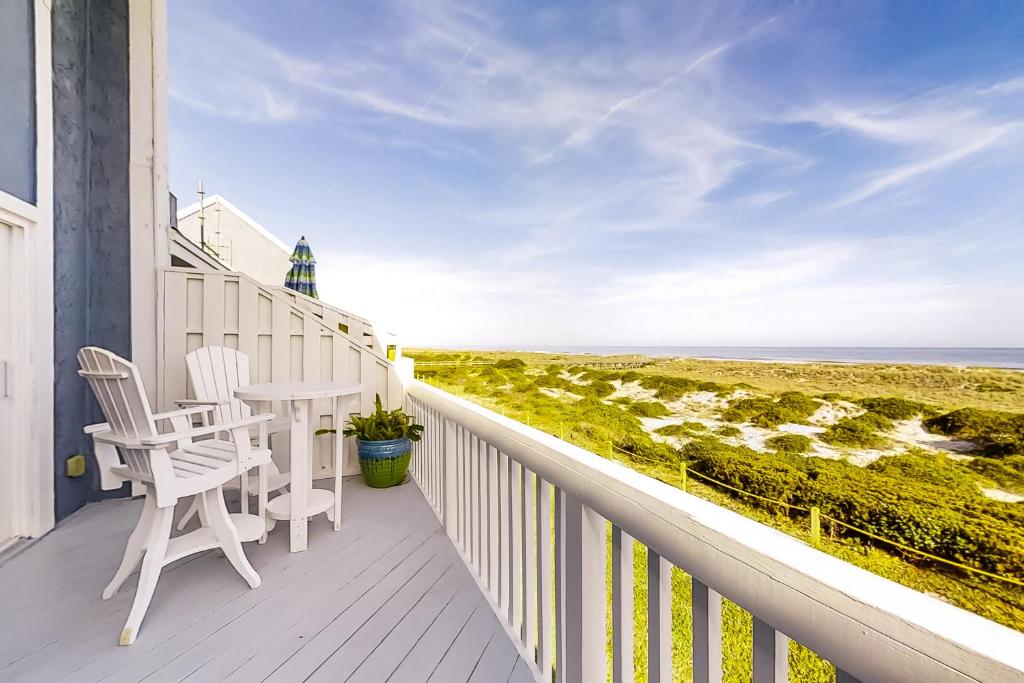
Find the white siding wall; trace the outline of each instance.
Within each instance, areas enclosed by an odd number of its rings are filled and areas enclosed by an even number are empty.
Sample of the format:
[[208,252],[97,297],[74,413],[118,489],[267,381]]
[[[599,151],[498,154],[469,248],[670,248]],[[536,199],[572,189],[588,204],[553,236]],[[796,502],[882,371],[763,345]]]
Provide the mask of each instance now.
[[[205,201],[205,230],[206,242],[217,252],[221,259],[231,270],[242,272],[267,285],[283,285],[291,264],[289,260],[291,249],[268,232],[254,220],[219,196],[214,196]],[[178,230],[196,244],[200,244],[200,226],[198,204],[182,210],[178,217]],[[296,234],[293,238],[297,241],[300,235]]]

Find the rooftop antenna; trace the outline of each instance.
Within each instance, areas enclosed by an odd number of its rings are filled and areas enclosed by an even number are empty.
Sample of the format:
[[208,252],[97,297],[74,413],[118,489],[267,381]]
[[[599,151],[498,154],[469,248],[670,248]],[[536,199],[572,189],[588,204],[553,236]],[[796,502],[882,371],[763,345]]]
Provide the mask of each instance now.
[[215,239],[216,247],[211,246],[210,248],[217,257],[224,261],[224,244],[222,234],[220,221],[221,217],[221,208],[218,202],[218,204],[214,206],[216,230],[215,231]]
[[199,198],[199,213],[200,235],[200,247],[205,250],[206,246],[205,233],[205,219],[204,200],[205,194],[202,179],[199,179],[197,191]]

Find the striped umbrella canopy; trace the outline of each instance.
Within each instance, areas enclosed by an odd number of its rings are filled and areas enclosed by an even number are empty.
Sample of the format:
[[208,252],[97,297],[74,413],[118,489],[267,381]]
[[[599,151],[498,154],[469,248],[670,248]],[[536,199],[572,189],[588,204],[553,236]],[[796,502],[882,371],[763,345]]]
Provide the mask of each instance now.
[[303,235],[296,245],[290,260],[293,264],[286,277],[285,287],[289,288],[313,298],[319,298],[316,287],[315,268],[316,259]]

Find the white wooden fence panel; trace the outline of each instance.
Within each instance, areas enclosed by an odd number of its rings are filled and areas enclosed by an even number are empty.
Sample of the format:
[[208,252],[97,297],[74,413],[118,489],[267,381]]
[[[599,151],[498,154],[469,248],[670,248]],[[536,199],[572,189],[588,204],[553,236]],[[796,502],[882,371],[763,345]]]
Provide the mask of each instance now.
[[[161,410],[173,409],[175,400],[192,396],[183,359],[187,353],[202,346],[221,345],[240,350],[249,356],[252,382],[315,380],[364,383],[358,409],[362,414],[372,410],[377,393],[389,409],[402,406],[403,390],[401,379],[393,364],[387,361],[386,350],[372,349],[363,342],[362,331],[370,326],[358,318],[359,328],[346,335],[337,324],[345,316],[328,306],[309,303],[308,297],[288,295],[289,290],[261,285],[244,274],[175,268],[165,269],[165,296],[158,404]],[[316,478],[333,476],[333,450],[331,437],[315,438],[313,471]],[[311,424],[324,428],[335,428],[331,400],[315,401]],[[289,440],[285,434],[272,437],[277,464],[287,468]],[[345,474],[358,473],[357,461],[351,457],[343,464]],[[260,407],[283,415],[286,407],[278,405]]]

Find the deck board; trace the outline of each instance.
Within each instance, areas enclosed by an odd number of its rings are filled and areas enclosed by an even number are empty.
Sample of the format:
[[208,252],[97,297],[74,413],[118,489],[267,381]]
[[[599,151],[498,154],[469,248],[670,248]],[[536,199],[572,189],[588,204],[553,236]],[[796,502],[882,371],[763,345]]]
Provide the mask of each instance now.
[[246,553],[263,580],[261,588],[251,591],[217,550],[186,558],[165,568],[135,645],[118,647],[117,640],[133,599],[136,579],[133,575],[109,602],[98,597],[111,577],[141,509],[141,500],[121,500],[92,504],[63,521],[55,530],[0,565],[0,681],[169,681],[258,680],[405,681],[532,680],[531,668],[523,661],[417,488],[412,484],[385,490],[371,490],[355,478],[346,481],[342,529],[335,533],[322,515],[310,521],[308,552],[287,553],[287,524],[278,525],[266,545],[246,544]]

